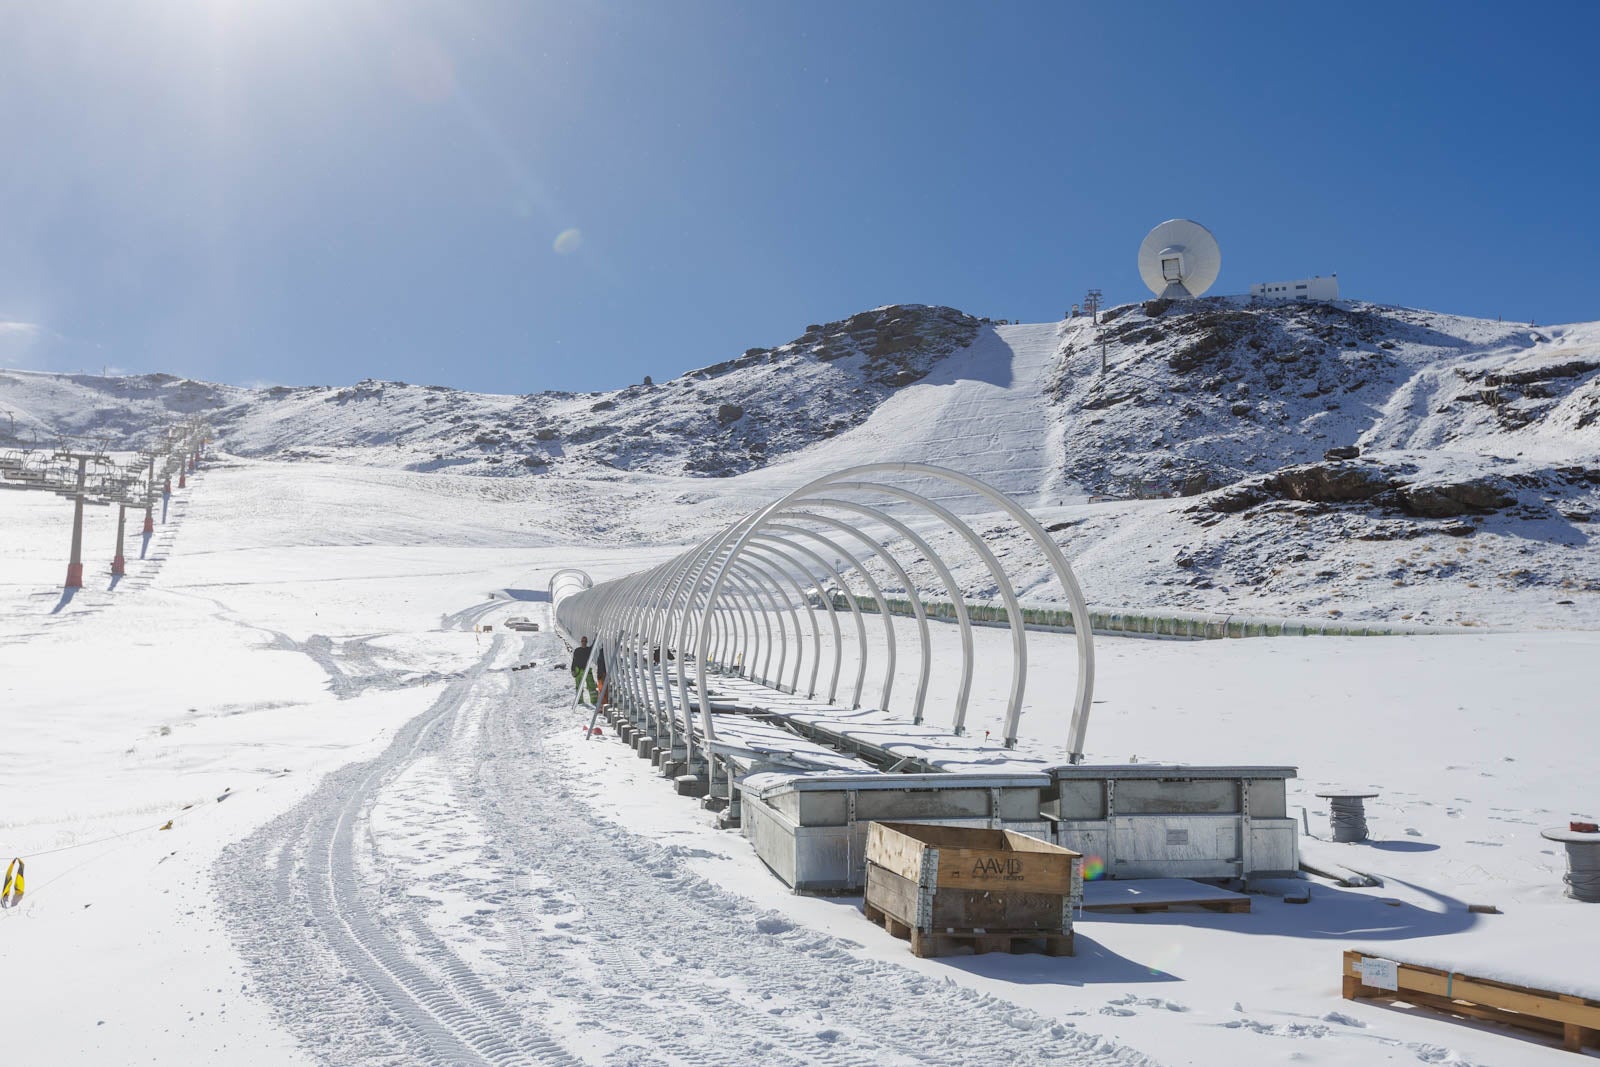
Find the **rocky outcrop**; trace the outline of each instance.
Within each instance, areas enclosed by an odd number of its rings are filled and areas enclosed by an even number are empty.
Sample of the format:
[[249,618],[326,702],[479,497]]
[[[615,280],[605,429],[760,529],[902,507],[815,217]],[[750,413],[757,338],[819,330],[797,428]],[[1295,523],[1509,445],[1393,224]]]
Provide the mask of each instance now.
[[[892,305],[861,312],[834,322],[810,325],[800,338],[778,347],[748,349],[737,358],[693,371],[667,387],[692,388],[715,406],[715,429],[708,435],[698,428],[679,454],[682,472],[722,477],[761,467],[772,458],[838,434],[862,423],[893,391],[922,380],[945,357],[973,342],[983,321],[947,306]],[[638,450],[639,462],[627,447],[607,441],[605,460],[619,467],[665,466],[660,455]],[[636,415],[658,430],[654,404]]]
[[1297,465],[1267,475],[1245,480],[1204,496],[1190,512],[1234,514],[1275,501],[1291,501],[1329,505],[1362,505],[1423,518],[1449,518],[1494,512],[1514,505],[1518,498],[1506,480],[1489,474],[1451,480],[1434,478],[1414,480],[1415,468],[1402,464],[1345,461]]
[[1444,518],[1492,512],[1516,503],[1516,496],[1501,480],[1490,477],[1480,477],[1461,481],[1406,485],[1399,488],[1397,492],[1401,507],[1410,514],[1421,517]]
[[1311,464],[1287,468],[1265,479],[1262,486],[1276,496],[1289,499],[1330,503],[1344,503],[1368,500],[1394,487],[1396,482],[1384,469],[1375,465],[1335,462],[1319,464]]

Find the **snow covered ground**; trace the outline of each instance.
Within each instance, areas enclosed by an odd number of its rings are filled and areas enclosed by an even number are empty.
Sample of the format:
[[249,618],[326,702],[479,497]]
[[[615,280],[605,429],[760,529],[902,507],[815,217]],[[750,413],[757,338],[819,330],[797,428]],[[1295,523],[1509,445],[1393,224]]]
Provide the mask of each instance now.
[[[515,613],[542,617],[545,581],[560,566],[581,566],[599,579],[644,567],[791,480],[776,469],[721,483],[615,472],[585,480],[487,479],[313,463],[216,462],[174,498],[170,518],[116,589],[106,588],[107,513],[91,511],[89,588],[64,603],[59,592],[71,506],[57,497],[0,494],[0,699],[7,711],[0,755],[0,850],[29,859],[26,902],[0,916],[8,984],[0,1028],[18,1059],[73,1063],[974,1063],[1562,1063],[1570,1056],[1506,1033],[1339,999],[1340,951],[1363,944],[1594,983],[1600,913],[1560,896],[1561,859],[1537,829],[1594,815],[1593,631],[1557,630],[1531,599],[1510,602],[1518,632],[1423,638],[1295,639],[1197,643],[1102,639],[1090,758],[1289,763],[1301,768],[1291,798],[1325,837],[1321,785],[1374,785],[1372,844],[1306,846],[1386,880],[1381,890],[1314,885],[1308,906],[1258,896],[1251,915],[1085,916],[1076,958],[971,956],[919,961],[844,900],[787,894],[736,834],[720,832],[611,736],[584,741],[553,634],[474,633]],[[1030,633],[1035,655],[1023,732],[1030,745],[1060,747],[1073,660],[1066,639]],[[996,718],[1005,677],[987,677],[973,699]],[[1469,914],[1470,903],[1497,904],[1503,915]]]

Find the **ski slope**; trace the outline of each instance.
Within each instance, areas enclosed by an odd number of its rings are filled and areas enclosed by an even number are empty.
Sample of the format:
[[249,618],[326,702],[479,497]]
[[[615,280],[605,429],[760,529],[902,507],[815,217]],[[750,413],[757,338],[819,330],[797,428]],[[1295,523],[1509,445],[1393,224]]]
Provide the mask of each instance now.
[[[0,495],[0,518],[19,553],[0,586],[0,696],[8,710],[1,766],[0,849],[29,858],[26,903],[0,915],[6,961],[24,976],[0,1002],[0,1021],[15,1056],[54,1062],[374,1063],[1129,1063],[1567,1063],[1567,1055],[1506,1034],[1338,999],[1338,952],[1355,944],[1386,944],[1569,973],[1600,952],[1595,923],[1560,891],[1561,860],[1536,833],[1541,826],[1596,815],[1590,793],[1592,633],[1503,633],[1450,638],[1302,639],[1201,644],[1102,639],[1091,758],[1298,764],[1292,800],[1324,836],[1327,812],[1311,794],[1326,784],[1373,784],[1372,845],[1338,847],[1338,860],[1385,878],[1384,889],[1347,891],[1318,882],[1306,907],[1259,896],[1253,915],[1085,916],[1074,959],[1027,956],[916,960],[846,901],[790,896],[737,835],[720,832],[613,737],[584,742],[553,636],[473,632],[474,626],[544,610],[539,596],[554,569],[578,565],[601,579],[667,558],[676,544],[596,543],[590,523],[687,532],[760,486],[684,503],[685,485],[649,478],[511,492],[507,482],[304,463],[215,462],[174,499],[172,516],[117,588],[92,564],[90,587],[60,607],[55,572],[69,510],[58,498]],[[1060,635],[1034,633],[1023,735],[1031,746],[1060,747],[1073,661]],[[974,689],[974,734],[996,722],[1008,678],[990,671]],[[1003,632],[980,630],[980,663],[1002,656]],[[933,693],[949,690],[950,655],[937,657]],[[1470,915],[1466,903],[1495,903],[1504,915]]]
[[[754,474],[736,480],[791,488],[817,476],[865,461],[930,463],[966,472],[1030,506],[1060,502],[1063,495],[1082,491],[1064,486],[1060,444],[1053,433],[1044,384],[1057,359],[1063,324],[985,325],[972,344],[941,361],[924,380],[899,390],[878,406],[862,425]],[[949,487],[931,487],[937,496],[948,499]]]

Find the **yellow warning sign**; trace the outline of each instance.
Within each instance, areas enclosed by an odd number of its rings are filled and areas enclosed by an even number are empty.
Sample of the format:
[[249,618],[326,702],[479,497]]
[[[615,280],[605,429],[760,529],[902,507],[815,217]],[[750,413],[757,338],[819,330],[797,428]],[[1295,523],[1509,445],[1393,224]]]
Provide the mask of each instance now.
[[25,863],[19,858],[14,858],[7,867],[3,885],[0,889],[0,908],[8,908],[20,904],[24,891],[24,881]]

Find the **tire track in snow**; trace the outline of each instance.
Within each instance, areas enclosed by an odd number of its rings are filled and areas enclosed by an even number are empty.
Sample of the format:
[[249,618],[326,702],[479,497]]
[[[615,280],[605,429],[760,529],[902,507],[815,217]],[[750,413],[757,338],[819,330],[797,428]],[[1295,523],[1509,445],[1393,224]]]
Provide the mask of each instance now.
[[[563,680],[544,672],[490,671],[507,639],[497,634],[488,653],[400,731],[381,757],[337,772],[297,808],[226,852],[215,870],[234,931],[257,985],[312,1054],[330,1063],[607,1064],[726,1067],[816,1065],[1047,1063],[1092,1067],[1145,1065],[1148,1058],[1002,1000],[891,963],[855,957],[845,941],[794,926],[687,871],[677,850],[636,836],[592,811],[564,780],[566,769],[543,749],[545,738],[574,725]],[[417,878],[418,865],[460,860],[463,831],[427,814],[454,803],[469,822],[475,877],[451,884],[487,922],[432,928],[428,900],[379,890]],[[407,839],[385,853],[371,814],[379,795],[410,803]],[[424,758],[444,765],[455,800],[439,796],[439,778],[402,774]],[[520,655],[557,653],[552,635],[526,636]],[[462,954],[470,949],[505,966],[472,966]]]
[[467,608],[446,615],[441,618],[441,629],[468,629],[475,624],[485,615],[497,608],[505,606],[505,601],[491,599],[474,604]]
[[[356,853],[357,832],[364,831],[376,793],[434,741],[440,728],[455,717],[501,649],[504,640],[497,636],[486,653],[463,677],[452,683],[428,710],[408,723],[380,757],[333,775],[315,794],[263,831],[224,852],[216,877],[239,927],[245,956],[267,971],[261,981],[292,1029],[302,1034],[313,1052],[334,1052],[334,1062],[387,1058],[388,1049],[369,1046],[358,1032],[329,1036],[326,1029],[364,1022],[379,1040],[398,1025],[412,1053],[399,1061],[462,1064],[580,1063],[546,1035],[531,1032],[521,1012],[509,1006],[421,924],[407,923],[410,946],[385,925],[364,888]],[[349,1004],[326,1004],[314,993],[347,983],[351,977],[364,989],[369,1012],[353,1012]],[[311,989],[319,1011],[306,1012],[306,996],[285,996],[285,982]],[[309,942],[314,965],[292,950]]]
[[[854,1067],[882,1063],[970,1064],[999,1057],[1007,1062],[1079,1064],[1083,1066],[1149,1064],[1148,1058],[1012,1004],[893,964],[857,958],[837,939],[795,927],[774,913],[751,915],[752,905],[685,870],[674,850],[636,837],[596,816],[563,782],[564,767],[543,751],[543,738],[572,727],[561,684],[535,672],[511,677],[512,697],[492,704],[480,734],[478,768],[462,768],[481,798],[483,818],[519,872],[543,873],[582,906],[583,917],[567,931],[579,942],[565,951],[578,957],[561,973],[590,983],[590,996],[643,1004],[646,1020],[697,1018],[713,1029],[707,1045],[658,1024],[634,1031],[665,1053],[692,1062],[746,1062],[759,1049],[763,1063],[839,1064]],[[628,1029],[628,1019],[610,1018],[611,1027]],[[634,946],[662,962],[645,962]],[[568,988],[565,995],[581,1002],[584,996]]]

